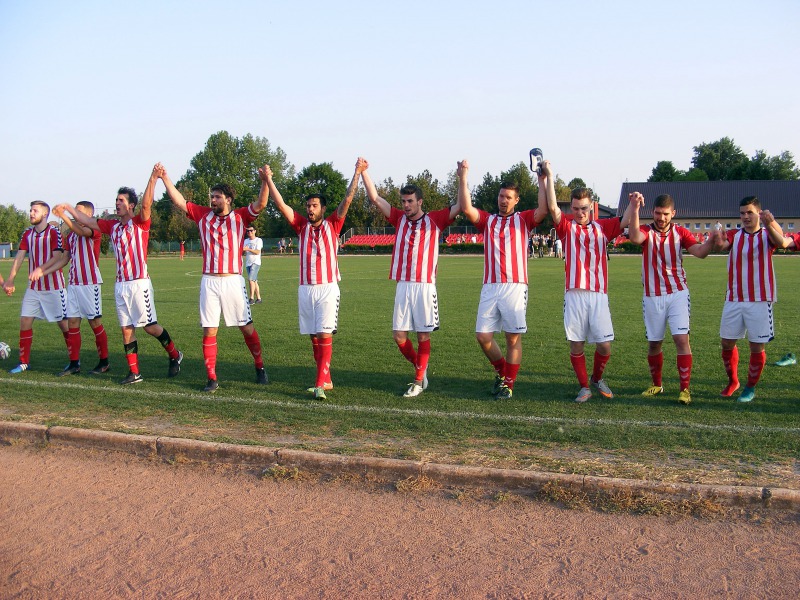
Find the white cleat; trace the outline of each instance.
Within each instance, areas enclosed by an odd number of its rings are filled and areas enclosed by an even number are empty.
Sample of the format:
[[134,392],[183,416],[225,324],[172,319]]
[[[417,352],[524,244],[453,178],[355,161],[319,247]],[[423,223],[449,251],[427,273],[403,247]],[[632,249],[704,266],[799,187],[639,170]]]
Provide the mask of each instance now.
[[590,388],[584,386],[580,391],[574,401],[577,403],[584,403],[592,397],[592,393]]
[[408,390],[403,394],[403,397],[408,398],[419,396],[423,391],[423,386],[419,384],[416,381],[409,384]]

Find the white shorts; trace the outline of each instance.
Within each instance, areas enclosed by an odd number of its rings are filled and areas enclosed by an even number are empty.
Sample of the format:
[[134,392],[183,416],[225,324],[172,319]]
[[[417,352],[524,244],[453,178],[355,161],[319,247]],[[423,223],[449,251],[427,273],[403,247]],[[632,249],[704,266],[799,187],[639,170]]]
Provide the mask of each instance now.
[[91,320],[102,317],[102,302],[101,287],[98,283],[88,285],[70,285],[67,289],[67,310],[66,314],[68,318],[83,318]]
[[241,275],[219,276],[203,275],[201,281],[199,302],[200,322],[202,327],[214,328],[219,327],[220,315],[224,315],[225,325],[229,327],[246,325],[253,321],[245,287],[244,279]]
[[28,288],[23,298],[21,308],[21,317],[32,317],[36,319],[46,320],[49,322],[58,322],[66,318],[67,300],[66,290],[62,289],[57,290],[39,291]]
[[131,326],[136,327],[143,327],[157,322],[157,316],[154,301],[154,294],[151,279],[138,279],[136,280],[119,282],[115,282],[115,299],[118,319],[121,327]]
[[566,292],[564,298],[564,326],[567,340],[571,341],[592,343],[609,342],[614,339],[614,335],[607,294],[580,289],[571,289]]
[[483,285],[481,293],[476,324],[476,332],[481,333],[497,332],[502,331],[513,334],[527,332],[526,311],[528,296],[528,286],[523,283],[496,283]]
[[688,290],[681,290],[673,293],[660,296],[644,296],[642,303],[646,337],[647,341],[663,341],[668,323],[672,335],[689,334],[690,330],[690,299]]
[[723,309],[720,328],[720,338],[725,339],[735,340],[747,337],[748,341],[754,343],[768,343],[774,338],[774,329],[772,303],[764,301],[754,302],[734,302],[726,300]]
[[438,297],[435,284],[427,283],[415,283],[398,281],[396,291],[393,318],[393,331],[431,332],[439,329]]
[[300,285],[298,289],[299,326],[301,335],[309,335],[321,333],[328,333],[335,334],[337,330],[339,304],[340,300],[340,291],[337,282],[328,284],[306,285]]

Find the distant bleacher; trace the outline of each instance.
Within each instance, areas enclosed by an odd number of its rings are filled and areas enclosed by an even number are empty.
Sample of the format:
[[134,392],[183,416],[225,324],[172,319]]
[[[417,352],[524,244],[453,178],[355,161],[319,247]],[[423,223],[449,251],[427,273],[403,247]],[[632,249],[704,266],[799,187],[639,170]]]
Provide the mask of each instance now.
[[390,245],[394,244],[395,238],[395,234],[357,234],[352,236],[346,241],[344,245],[365,245],[369,246],[384,245]]
[[[483,244],[483,234],[467,234],[451,233],[446,237],[445,242],[448,246],[457,244],[462,243],[470,243]],[[473,242],[473,235],[475,238],[475,242]]]

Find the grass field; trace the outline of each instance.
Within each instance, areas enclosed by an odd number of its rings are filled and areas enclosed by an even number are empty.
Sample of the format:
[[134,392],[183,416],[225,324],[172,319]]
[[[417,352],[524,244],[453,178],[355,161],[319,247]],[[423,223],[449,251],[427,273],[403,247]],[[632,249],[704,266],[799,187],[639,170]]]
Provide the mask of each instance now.
[[[167,380],[167,358],[157,341],[140,331],[138,338],[144,384],[122,387],[116,384],[127,372],[113,302],[113,259],[103,259],[105,321],[111,349],[112,373],[94,378],[82,374],[62,381],[53,375],[67,363],[64,342],[55,324],[36,323],[31,371],[11,377],[6,371],[15,364],[22,284],[13,298],[0,298],[0,337],[15,349],[0,375],[0,418],[241,443],[289,446],[314,450],[472,464],[651,478],[775,485],[800,475],[800,367],[766,367],[753,404],[744,405],[717,396],[726,379],[719,355],[718,331],[726,280],[725,257],[687,258],[686,265],[692,295],[693,403],[688,408],[678,404],[674,344],[665,343],[665,394],[653,400],[639,396],[649,383],[641,309],[640,257],[616,255],[610,263],[610,302],[616,337],[605,377],[616,397],[605,401],[596,396],[583,406],[571,402],[579,388],[570,365],[562,324],[563,262],[552,258],[529,261],[530,295],[522,365],[512,400],[498,403],[488,394],[494,375],[473,337],[482,273],[482,256],[442,256],[439,267],[441,330],[433,334],[428,391],[411,401],[400,397],[414,373],[391,339],[391,316],[395,284],[387,279],[389,257],[341,257],[342,299],[332,367],[335,388],[324,403],[314,401],[305,391],[315,378],[309,339],[297,333],[297,257],[265,257],[260,279],[264,304],[253,307],[255,323],[264,344],[270,386],[255,386],[252,360],[237,329],[220,329],[218,371],[221,387],[213,397],[202,392],[205,381],[197,306],[201,259],[152,258],[150,264],[159,319],[185,354],[181,376]],[[766,348],[770,364],[788,351],[800,351],[799,308],[800,256],[775,257],[780,299],[775,305],[776,339]],[[96,363],[93,336],[83,323],[83,359],[86,370]],[[748,350],[740,341],[740,377],[746,378]],[[7,274],[11,262],[0,260],[0,272]]]

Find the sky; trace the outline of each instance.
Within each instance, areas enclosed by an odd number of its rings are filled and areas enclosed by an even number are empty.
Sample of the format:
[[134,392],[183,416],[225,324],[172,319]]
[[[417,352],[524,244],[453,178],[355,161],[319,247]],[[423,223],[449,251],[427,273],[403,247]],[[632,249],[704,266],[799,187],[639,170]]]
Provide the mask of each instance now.
[[579,176],[600,195],[601,203],[616,207],[623,181],[645,181],[658,160],[671,160],[678,169],[690,169],[693,146],[730,136],[750,157],[760,148],[772,156],[788,149],[800,163],[799,1],[795,0],[634,2],[441,1],[363,2],[201,0],[158,2],[0,0],[0,134],[0,203],[26,209],[31,201],[92,201],[97,208],[112,207],[117,188],[125,184],[143,190],[154,162],[163,162],[174,180],[180,179],[211,134],[224,130],[237,137],[250,133],[280,147],[298,170],[312,163],[330,162],[349,179],[358,155],[369,159],[372,179],[402,181],[427,169],[443,183],[459,159],[469,159],[471,187],[527,158],[530,148],[539,146],[564,182]]

